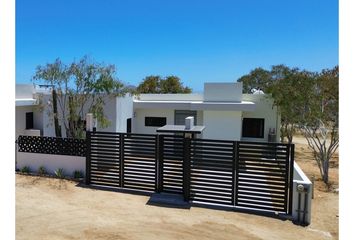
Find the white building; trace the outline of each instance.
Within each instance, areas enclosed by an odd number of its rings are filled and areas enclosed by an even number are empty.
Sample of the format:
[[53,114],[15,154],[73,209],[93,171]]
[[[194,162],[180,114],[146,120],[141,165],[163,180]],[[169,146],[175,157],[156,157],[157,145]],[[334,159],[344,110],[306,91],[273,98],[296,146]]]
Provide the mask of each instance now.
[[[203,138],[233,140],[267,141],[269,131],[275,131],[277,141],[280,135],[280,117],[272,101],[267,95],[261,94],[242,94],[242,83],[204,83],[204,94],[141,94],[135,97],[127,96],[123,98],[106,96],[105,105],[105,113],[111,124],[108,128],[96,130],[119,132],[127,132],[155,134],[157,128],[166,125],[184,125],[185,118],[189,116],[194,116],[195,125],[205,125],[205,131],[197,137]],[[32,128],[39,129],[42,136],[54,136],[55,130],[49,113],[51,110],[50,101],[51,97],[50,92],[45,92],[42,101],[44,107],[41,112],[37,110],[33,107],[36,103],[35,97],[36,93],[32,85],[32,90],[22,88],[16,85],[16,92],[27,90],[27,95],[16,95],[16,137],[20,134],[27,134],[25,130],[25,114],[29,112],[33,112],[33,124]],[[29,104],[20,109],[17,103]]]
[[273,106],[273,101],[267,95],[261,94],[242,94],[242,83],[204,83],[204,94],[142,94],[133,99],[133,107],[134,111],[132,121],[132,132],[139,133],[156,133],[157,128],[166,124],[171,125],[184,125],[184,118],[190,116],[194,116],[195,125],[205,125],[205,130],[199,137],[203,138],[233,140],[267,141],[269,130],[274,131],[278,140],[280,136],[279,128],[280,122],[280,117],[277,112],[277,107]]
[[34,86],[30,84],[16,84],[16,92],[15,96],[16,98],[15,103],[16,109],[15,116],[16,122],[15,126],[16,126],[15,132],[16,140],[19,135],[39,135],[40,133],[39,129],[41,129],[43,125],[43,121],[42,114],[39,110],[39,105],[38,100],[36,97],[36,92]]

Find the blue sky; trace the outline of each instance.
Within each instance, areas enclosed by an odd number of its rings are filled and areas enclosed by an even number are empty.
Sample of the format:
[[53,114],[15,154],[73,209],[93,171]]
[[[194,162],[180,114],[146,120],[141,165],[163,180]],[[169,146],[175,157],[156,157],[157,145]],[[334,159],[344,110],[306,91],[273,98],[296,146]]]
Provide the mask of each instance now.
[[126,83],[136,85],[147,75],[176,75],[195,91],[202,91],[204,82],[232,82],[256,67],[270,68],[274,64],[285,64],[291,67],[298,67],[313,71],[319,71],[324,68],[330,68],[338,64],[338,0],[309,0],[286,1],[282,0],[218,1],[162,1],[79,0],[48,1],[44,0],[16,0],[16,83],[29,83],[37,65],[42,65],[53,61],[58,57],[69,63],[87,54],[97,61],[116,65],[118,78]]

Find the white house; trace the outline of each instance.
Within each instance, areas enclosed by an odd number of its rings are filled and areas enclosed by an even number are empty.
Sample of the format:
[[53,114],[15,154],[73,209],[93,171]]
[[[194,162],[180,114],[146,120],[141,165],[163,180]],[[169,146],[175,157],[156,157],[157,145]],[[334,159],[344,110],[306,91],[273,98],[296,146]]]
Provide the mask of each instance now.
[[[235,140],[268,141],[268,132],[274,130],[275,137],[278,141],[280,134],[279,130],[280,122],[280,117],[271,99],[266,94],[242,94],[242,83],[205,83],[203,94],[141,94],[137,96],[115,97],[105,96],[105,113],[111,124],[108,128],[96,130],[119,132],[125,132],[155,134],[157,128],[166,125],[184,125],[185,117],[194,116],[195,125],[205,125],[205,131],[197,137],[203,138]],[[43,136],[55,136],[55,131],[50,114],[51,108],[51,98],[50,91],[44,91],[42,99],[43,107],[41,112],[37,106],[36,94],[39,92],[31,85],[22,86],[17,84],[16,89],[16,131],[16,137],[20,134],[29,134],[26,128],[38,129]],[[30,116],[32,111],[33,125],[30,124]],[[26,115],[28,120],[26,125]]]
[[43,121],[42,114],[39,110],[39,103],[36,97],[36,92],[35,87],[31,84],[16,84],[15,104],[16,108],[15,117],[16,121],[15,126],[16,126],[16,130],[15,134],[16,138],[20,135],[39,135],[43,125]]
[[171,125],[184,125],[184,118],[190,116],[194,116],[195,121],[195,125],[204,125],[206,130],[198,137],[205,138],[233,140],[267,141],[269,131],[275,131],[276,139],[280,137],[279,127],[280,123],[280,117],[277,111],[277,107],[273,106],[273,101],[267,95],[261,94],[242,94],[242,83],[204,83],[204,94],[143,94],[133,98],[133,106],[134,110],[132,124],[132,132],[139,133],[156,133],[156,129],[166,124]]

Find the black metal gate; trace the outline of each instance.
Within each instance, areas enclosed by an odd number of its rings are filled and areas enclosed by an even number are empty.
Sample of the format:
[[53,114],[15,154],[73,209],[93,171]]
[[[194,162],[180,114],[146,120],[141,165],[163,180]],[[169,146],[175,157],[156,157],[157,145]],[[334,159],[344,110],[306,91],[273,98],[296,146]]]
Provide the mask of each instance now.
[[292,207],[292,186],[293,172],[294,150],[294,145],[275,143],[237,142],[236,174],[236,194],[235,205],[238,207],[264,210],[287,213],[291,213]]
[[134,190],[155,191],[157,188],[157,135],[123,133],[101,132],[87,132],[88,148],[86,168],[87,175],[86,182],[93,185],[106,187],[136,189]]
[[160,186],[159,191],[170,193],[174,193],[181,194],[183,193],[184,172],[183,168],[184,158],[185,157],[184,150],[185,145],[184,144],[185,140],[182,136],[170,135],[160,135],[159,140],[159,180]]
[[100,132],[87,132],[87,149],[86,180],[88,184],[108,187],[133,189],[154,192],[164,192],[182,194],[186,200],[198,203],[229,206],[243,209],[267,211],[291,214],[292,210],[292,190],[294,155],[294,144],[288,144],[201,139],[188,139],[181,136],[168,135],[139,134]]

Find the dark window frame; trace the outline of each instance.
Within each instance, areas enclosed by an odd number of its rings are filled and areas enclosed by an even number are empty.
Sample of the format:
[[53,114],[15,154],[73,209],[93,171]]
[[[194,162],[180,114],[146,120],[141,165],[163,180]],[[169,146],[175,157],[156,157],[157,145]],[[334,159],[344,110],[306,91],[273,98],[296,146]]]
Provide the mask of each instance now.
[[242,125],[242,137],[245,138],[264,138],[264,131],[265,119],[263,118],[243,118]]
[[154,117],[146,116],[145,119],[145,127],[160,127],[165,126],[167,122],[167,118],[165,117]]

